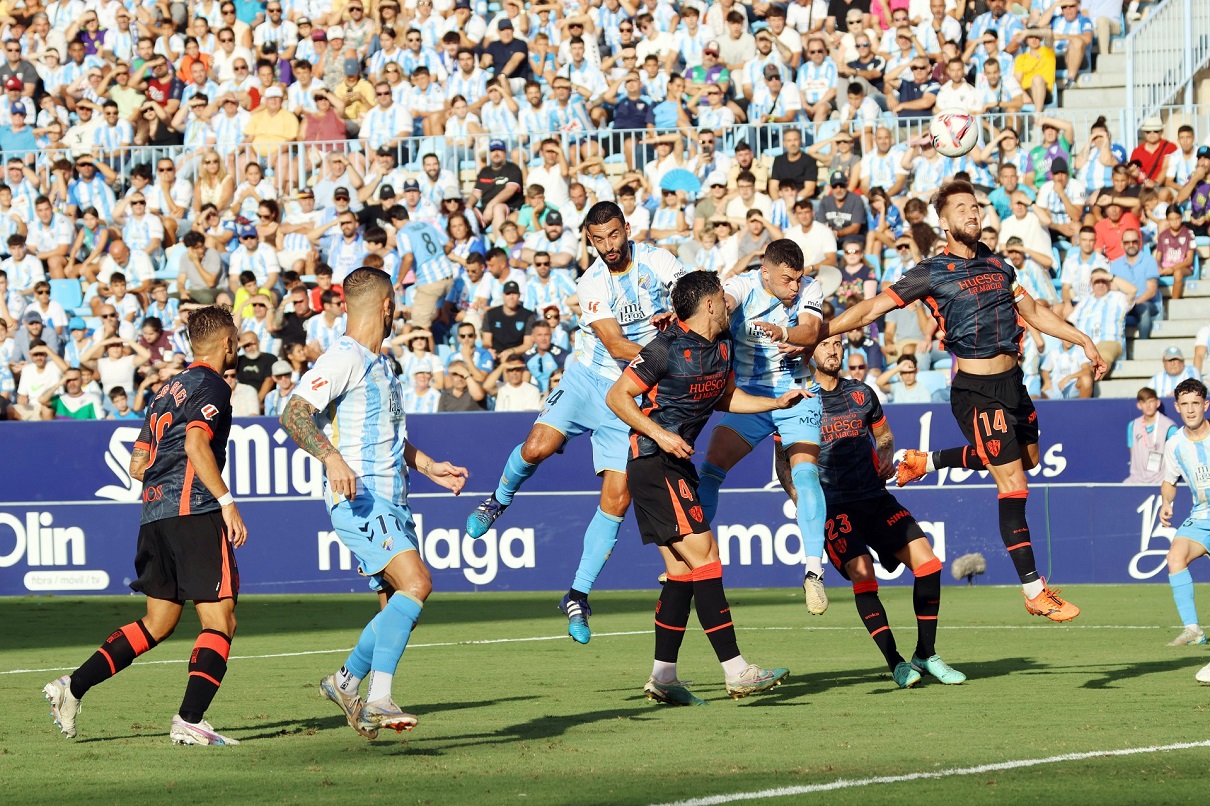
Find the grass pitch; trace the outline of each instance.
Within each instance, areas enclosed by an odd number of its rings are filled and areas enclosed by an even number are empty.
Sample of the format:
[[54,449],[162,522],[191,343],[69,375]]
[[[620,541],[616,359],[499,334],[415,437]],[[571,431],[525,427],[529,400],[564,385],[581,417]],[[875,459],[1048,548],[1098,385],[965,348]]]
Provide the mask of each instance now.
[[[1016,588],[944,588],[938,651],[971,680],[949,688],[927,678],[910,692],[895,689],[844,588],[831,588],[832,607],[823,618],[808,617],[799,592],[740,589],[729,593],[745,658],[766,665],[789,666],[790,680],[770,693],[732,702],[705,636],[691,628],[682,650],[680,673],[710,705],[694,708],[657,707],[640,694],[652,664],[651,614],[656,592],[594,594],[593,641],[585,647],[570,642],[553,594],[437,594],[431,599],[394,682],[397,702],[421,719],[415,732],[366,742],[317,691],[319,677],[337,668],[376,604],[367,596],[244,597],[229,672],[208,718],[219,730],[241,740],[239,748],[172,747],[166,734],[181,697],[196,621],[188,612],[175,637],[87,696],[74,742],[59,735],[40,692],[42,684],[79,664],[113,629],[142,615],[141,598],[0,600],[4,637],[0,642],[0,800],[7,803],[510,803],[643,804],[853,781],[848,789],[785,796],[775,802],[898,803],[1206,803],[1208,747],[1083,759],[930,779],[877,783],[869,778],[943,772],[989,764],[1210,739],[1209,694],[1192,676],[1210,657],[1206,647],[1167,648],[1178,628],[1167,585],[1072,587],[1065,592],[1085,613],[1071,625],[1055,625],[1026,615]],[[883,588],[882,595],[904,656],[914,648],[915,628],[908,588]]]

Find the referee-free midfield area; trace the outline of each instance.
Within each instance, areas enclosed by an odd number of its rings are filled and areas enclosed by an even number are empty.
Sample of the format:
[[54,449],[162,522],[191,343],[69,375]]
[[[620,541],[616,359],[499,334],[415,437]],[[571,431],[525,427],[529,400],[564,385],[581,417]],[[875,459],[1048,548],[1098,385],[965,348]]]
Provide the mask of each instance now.
[[[724,693],[721,671],[706,640],[685,640],[679,669],[709,705],[687,709],[653,704],[641,695],[651,667],[653,591],[594,594],[593,638],[585,647],[568,639],[555,594],[435,594],[425,612],[395,682],[397,700],[421,720],[414,731],[366,742],[317,691],[318,680],[340,665],[348,651],[349,625],[371,617],[377,603],[369,596],[243,596],[230,664],[212,719],[242,743],[237,747],[177,747],[166,735],[180,699],[196,618],[188,609],[176,636],[140,658],[130,670],[91,691],[78,718],[79,738],[67,741],[54,726],[39,689],[94,649],[97,633],[141,615],[141,598],[0,599],[5,636],[0,648],[0,774],[6,803],[361,803],[655,803],[851,780],[849,788],[769,802],[894,802],[1205,803],[1207,747],[1068,761],[909,782],[863,783],[866,779],[1210,739],[1210,691],[1192,678],[1210,657],[1206,647],[1165,647],[1177,628],[1167,585],[1071,587],[1084,613],[1073,624],[1051,624],[1026,616],[1017,588],[945,587],[938,650],[971,679],[961,686],[943,686],[927,677],[913,690],[898,690],[858,618],[848,588],[830,587],[831,607],[822,618],[808,617],[798,588],[730,591],[746,652],[791,670],[789,681],[768,693],[733,702]],[[910,588],[885,586],[880,593],[902,644],[915,640]]]

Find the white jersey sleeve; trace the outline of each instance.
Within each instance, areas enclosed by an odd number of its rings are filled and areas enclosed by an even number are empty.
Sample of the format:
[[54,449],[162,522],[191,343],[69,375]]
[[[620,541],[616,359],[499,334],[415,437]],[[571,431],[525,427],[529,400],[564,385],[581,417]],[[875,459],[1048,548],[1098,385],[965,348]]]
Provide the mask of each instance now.
[[812,278],[803,277],[803,285],[800,289],[797,311],[799,316],[798,324],[803,324],[802,316],[804,313],[813,316],[823,322],[822,305],[824,300],[822,284]]
[[343,339],[323,353],[311,368],[303,375],[291,396],[298,396],[310,404],[319,411],[323,411],[331,404],[361,380],[367,374],[363,356]]
[[582,277],[578,284],[577,292],[581,309],[580,324],[586,326],[598,321],[615,318],[610,304],[613,296],[613,290],[610,286],[606,273],[595,271],[589,273]]
[[1166,441],[1164,451],[1163,472],[1164,470],[1163,480],[1165,483],[1176,485],[1182,476],[1181,470],[1177,460],[1176,449],[1179,439],[1175,438]]

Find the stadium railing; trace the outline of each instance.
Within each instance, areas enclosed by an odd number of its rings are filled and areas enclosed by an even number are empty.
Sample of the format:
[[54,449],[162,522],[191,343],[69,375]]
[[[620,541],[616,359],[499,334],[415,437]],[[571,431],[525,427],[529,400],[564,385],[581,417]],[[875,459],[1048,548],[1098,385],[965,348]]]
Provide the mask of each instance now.
[[1159,109],[1183,92],[1185,111],[1193,112],[1193,84],[1196,74],[1210,64],[1210,3],[1205,0],[1167,0],[1152,8],[1147,17],[1132,28],[1126,39],[1127,64],[1125,126],[1120,130],[1130,141],[1129,146],[1134,147],[1139,123],[1147,116],[1158,113]]

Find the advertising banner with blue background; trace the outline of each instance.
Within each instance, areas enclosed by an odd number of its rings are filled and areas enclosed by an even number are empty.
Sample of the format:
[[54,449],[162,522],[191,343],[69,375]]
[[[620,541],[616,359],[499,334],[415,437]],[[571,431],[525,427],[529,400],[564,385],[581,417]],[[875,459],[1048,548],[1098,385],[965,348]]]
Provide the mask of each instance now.
[[[414,473],[412,503],[423,552],[438,590],[565,590],[570,583],[580,555],[582,534],[596,507],[599,488],[587,439],[576,440],[542,466],[491,532],[477,541],[462,534],[467,513],[493,489],[508,452],[528,433],[532,414],[439,414],[408,417],[410,439],[429,454],[470,468],[468,491],[456,498]],[[139,424],[65,422],[4,425],[0,477],[0,595],[128,592],[138,527],[141,485],[126,473]],[[1159,488],[1121,485],[1128,472],[1127,423],[1138,414],[1132,400],[1039,403],[1042,463],[1031,472],[1028,514],[1040,569],[1058,583],[1099,583],[1159,580],[1173,530],[1158,526]],[[249,541],[238,553],[242,591],[250,594],[367,591],[355,561],[332,532],[323,501],[321,464],[297,447],[274,419],[239,419],[232,429],[225,475],[249,528]],[[792,506],[774,479],[771,443],[766,443],[731,471],[722,494],[715,526],[729,587],[797,587],[801,581],[802,545]],[[895,493],[928,532],[943,560],[978,551],[988,560],[982,583],[1011,584],[1017,581],[998,534],[995,488],[987,474],[948,469]],[[886,408],[899,448],[935,449],[963,444],[947,406],[903,405]],[[652,588],[663,568],[657,551],[642,544],[629,514],[612,557],[597,583],[600,589]],[[1177,519],[1189,509],[1188,493],[1182,489],[1177,498]],[[902,568],[891,577],[880,572],[885,582],[911,582]],[[698,461],[704,455],[708,430],[698,445]]]

